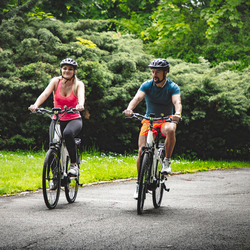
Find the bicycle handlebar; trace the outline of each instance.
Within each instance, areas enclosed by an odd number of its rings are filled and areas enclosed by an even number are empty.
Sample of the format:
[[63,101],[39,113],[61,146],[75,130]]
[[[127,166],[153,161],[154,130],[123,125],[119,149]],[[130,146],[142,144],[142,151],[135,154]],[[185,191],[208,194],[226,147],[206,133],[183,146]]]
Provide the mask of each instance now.
[[61,110],[61,108],[52,108],[52,110],[48,110],[43,108],[37,108],[36,111],[38,113],[47,112],[45,113],[52,114],[56,114],[54,115],[59,114],[68,113],[72,113],[77,110],[75,109],[77,108],[73,108],[71,107],[67,109],[66,106],[64,110]]
[[168,116],[164,116],[156,118],[154,117],[147,117],[138,113],[133,113],[131,117],[124,117],[127,118],[134,118],[140,120],[144,119],[150,121],[161,121],[168,122],[172,122],[172,118],[171,118]]
[[[63,107],[66,109],[62,110],[60,109],[62,108],[52,108],[52,110],[50,110],[42,108],[38,108],[37,107],[36,112],[44,115],[47,116],[52,119],[52,116],[49,115],[56,115],[57,119],[56,119],[57,121],[61,119],[64,115],[70,113],[74,113],[75,110],[76,112],[76,108],[69,107],[67,110],[67,106]],[[63,115],[59,117],[59,114],[63,114]]]

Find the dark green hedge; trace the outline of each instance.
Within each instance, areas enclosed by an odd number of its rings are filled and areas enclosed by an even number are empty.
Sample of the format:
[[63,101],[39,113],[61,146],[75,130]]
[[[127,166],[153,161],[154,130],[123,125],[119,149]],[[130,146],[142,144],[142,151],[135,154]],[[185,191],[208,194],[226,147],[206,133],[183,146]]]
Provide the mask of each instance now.
[[[39,149],[48,147],[48,133],[49,119],[40,115],[31,115],[27,108],[32,104],[47,85],[52,77],[59,75],[59,63],[63,58],[70,57],[75,58],[80,66],[77,75],[86,85],[86,109],[82,113],[84,126],[80,135],[84,147],[94,145],[101,150],[118,152],[131,151],[137,148],[137,141],[140,123],[134,120],[125,120],[122,112],[136,92],[140,84],[152,76],[147,66],[154,56],[144,54],[142,42],[130,36],[108,31],[108,22],[102,21],[80,20],[79,22],[66,24],[55,20],[32,20],[26,23],[20,18],[12,18],[7,22],[3,21],[0,30],[3,38],[0,43],[0,150],[7,149],[11,150],[22,149]],[[169,78],[177,83],[181,88],[183,107],[183,121],[178,125],[177,142],[174,154],[179,155],[192,151],[200,158],[213,158],[248,159],[250,144],[248,139],[249,131],[249,123],[250,67],[243,72],[229,70],[238,62],[224,62],[214,68],[202,58],[198,64],[188,64],[181,60],[168,58],[171,68]],[[145,113],[145,104],[143,101],[134,112]],[[51,95],[42,107],[52,107],[53,103]],[[86,40],[85,44],[79,42],[79,37]]]

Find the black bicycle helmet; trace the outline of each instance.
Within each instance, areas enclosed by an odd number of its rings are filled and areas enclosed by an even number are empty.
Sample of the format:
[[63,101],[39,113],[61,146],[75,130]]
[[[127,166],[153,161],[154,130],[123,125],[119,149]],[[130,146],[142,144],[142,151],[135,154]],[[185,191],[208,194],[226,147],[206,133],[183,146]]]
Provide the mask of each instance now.
[[77,62],[70,58],[65,58],[67,59],[62,60],[60,64],[61,68],[63,65],[70,65],[74,67],[76,69],[78,66]]
[[152,61],[148,66],[148,67],[152,68],[156,68],[161,69],[165,71],[168,71],[169,73],[170,69],[170,64],[164,59],[156,59]]

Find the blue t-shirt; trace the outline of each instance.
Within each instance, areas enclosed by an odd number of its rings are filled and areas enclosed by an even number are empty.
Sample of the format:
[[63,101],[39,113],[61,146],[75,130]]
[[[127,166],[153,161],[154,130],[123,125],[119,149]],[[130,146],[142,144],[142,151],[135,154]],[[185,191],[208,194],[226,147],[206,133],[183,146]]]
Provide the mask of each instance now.
[[153,79],[149,80],[145,82],[140,86],[139,90],[144,92],[146,94],[145,98],[146,104],[146,114],[145,116],[149,117],[151,113],[155,113],[155,117],[161,117],[162,112],[164,116],[173,114],[173,109],[172,96],[178,94],[180,94],[180,90],[179,86],[167,78],[167,80],[166,84],[162,87],[157,87],[157,86],[153,81]]

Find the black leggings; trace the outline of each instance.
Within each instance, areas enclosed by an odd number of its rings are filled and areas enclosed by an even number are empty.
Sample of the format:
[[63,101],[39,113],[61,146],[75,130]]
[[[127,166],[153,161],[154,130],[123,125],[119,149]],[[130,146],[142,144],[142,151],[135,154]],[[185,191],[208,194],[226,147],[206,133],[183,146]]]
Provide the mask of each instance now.
[[[71,161],[71,163],[75,163],[77,162],[76,155],[76,147],[74,138],[78,135],[82,128],[82,119],[80,118],[76,119],[67,121],[60,121],[60,126],[62,135],[65,140],[67,149],[68,150]],[[55,121],[53,119],[50,125],[49,134],[50,142],[52,142],[53,135],[52,132],[54,127]]]

